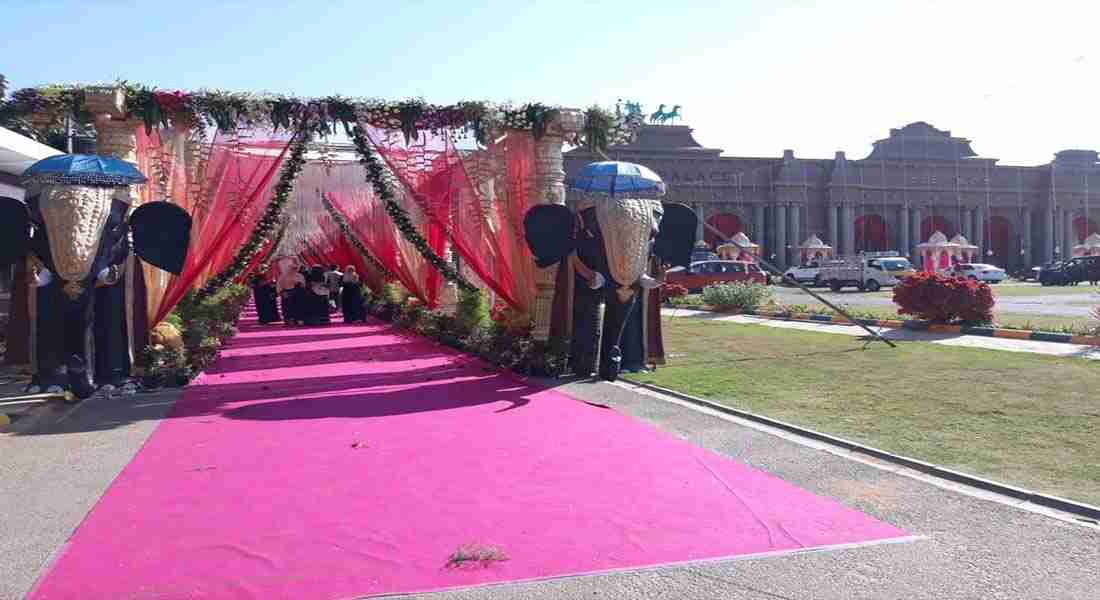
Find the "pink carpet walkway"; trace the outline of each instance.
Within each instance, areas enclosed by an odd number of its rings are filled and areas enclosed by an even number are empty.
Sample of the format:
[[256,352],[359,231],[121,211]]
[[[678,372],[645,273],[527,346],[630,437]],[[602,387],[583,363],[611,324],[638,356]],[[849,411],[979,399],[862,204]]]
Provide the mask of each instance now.
[[[197,380],[96,505],[30,595],[34,599],[339,599],[552,577],[904,537],[903,531],[657,430],[630,417],[489,369],[478,361],[381,324],[316,328],[261,327],[249,320],[210,371]],[[447,567],[451,553],[467,543],[496,548],[507,560]]]

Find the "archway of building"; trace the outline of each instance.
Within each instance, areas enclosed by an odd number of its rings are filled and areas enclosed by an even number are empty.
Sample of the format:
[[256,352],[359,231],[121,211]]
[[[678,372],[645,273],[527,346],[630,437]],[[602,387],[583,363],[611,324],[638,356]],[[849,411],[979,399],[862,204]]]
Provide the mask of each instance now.
[[942,232],[949,240],[959,233],[956,226],[952,221],[941,215],[933,215],[923,219],[921,226],[921,238],[917,242],[925,242],[937,231]]
[[[706,223],[718,230],[727,238],[731,237],[743,230],[743,225],[741,220],[737,215],[730,213],[719,213],[706,217]],[[705,229],[704,240],[711,249],[726,241],[725,239],[719,239],[718,236],[709,229]]]
[[1083,217],[1076,217],[1073,222],[1073,225],[1075,237],[1075,243],[1081,243],[1086,238],[1093,233],[1100,232],[1095,221],[1091,218],[1087,219]]
[[855,248],[856,252],[865,251],[881,251],[888,250],[889,242],[885,218],[878,214],[866,214],[856,218],[853,224],[855,235]]
[[1007,267],[1011,264],[1015,264],[1019,252],[1014,235],[1014,226],[1011,220],[1002,216],[992,216],[989,221],[989,243],[988,250],[992,251],[992,256],[979,257],[980,261],[988,262],[1003,267]]

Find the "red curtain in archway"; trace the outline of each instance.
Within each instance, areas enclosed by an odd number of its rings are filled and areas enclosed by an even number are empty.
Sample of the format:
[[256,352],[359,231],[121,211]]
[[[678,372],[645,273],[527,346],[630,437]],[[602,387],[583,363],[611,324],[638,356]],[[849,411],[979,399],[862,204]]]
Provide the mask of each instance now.
[[[706,223],[720,231],[728,238],[743,230],[742,224],[740,220],[736,215],[728,213],[717,213],[706,218]],[[705,229],[704,236],[704,241],[713,248],[723,243],[727,240],[721,239],[709,229]]]
[[856,251],[883,251],[888,250],[888,234],[885,219],[879,214],[866,214],[855,219],[853,224],[855,233],[855,243]]
[[922,222],[921,227],[921,238],[918,242],[925,242],[937,231],[942,232],[949,240],[957,235],[958,231],[954,223],[945,217],[940,215],[926,217]]
[[993,250],[993,256],[978,257],[979,261],[989,262],[1001,266],[1007,266],[1016,249],[1013,240],[1013,232],[1014,228],[1010,220],[1002,216],[992,216],[989,221],[989,245],[988,250]]

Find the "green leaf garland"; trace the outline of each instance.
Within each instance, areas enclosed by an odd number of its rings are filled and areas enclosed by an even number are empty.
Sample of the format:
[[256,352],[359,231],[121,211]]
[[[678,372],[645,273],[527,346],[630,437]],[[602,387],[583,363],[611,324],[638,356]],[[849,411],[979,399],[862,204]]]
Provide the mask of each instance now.
[[365,247],[360,239],[355,235],[347,221],[326,196],[322,195],[321,200],[323,206],[333,220],[336,222],[345,238],[354,246],[363,259],[383,274],[387,280],[397,279],[396,275],[388,269]]
[[360,159],[360,163],[365,167],[367,182],[371,183],[379,197],[384,201],[386,212],[407,241],[414,245],[420,254],[448,281],[454,283],[462,290],[473,291],[477,288],[464,279],[457,270],[435,252],[417,230],[404,209],[394,198],[394,193],[386,176],[384,167],[371,148],[364,132],[358,125],[352,129],[352,138]]
[[293,186],[304,165],[307,146],[311,136],[311,129],[302,127],[291,142],[290,150],[282,168],[279,179],[274,189],[274,195],[263,215],[257,223],[248,240],[238,251],[232,262],[198,291],[196,295],[200,300],[214,294],[234,281],[247,267],[269,239],[274,230],[281,223],[283,212],[293,190]]
[[[449,134],[458,138],[472,135],[479,144],[487,145],[492,131],[529,130],[537,138],[542,136],[562,108],[536,103],[516,105],[474,101],[464,101],[449,105],[435,105],[418,98],[396,101],[337,97],[309,98],[219,90],[171,91],[120,81],[112,84],[85,85],[81,84],[51,85],[13,91],[7,98],[0,97],[0,120],[13,124],[23,123],[32,115],[47,116],[56,124],[64,114],[73,115],[78,125],[92,126],[94,118],[85,108],[85,94],[88,89],[119,87],[124,91],[126,109],[131,117],[141,120],[149,132],[156,128],[213,126],[223,132],[258,126],[292,130],[302,128],[307,122],[316,133],[326,136],[336,132],[339,125],[350,138],[352,126],[358,119],[385,130],[402,132],[408,142],[424,131]],[[601,109],[588,109],[584,129],[568,141],[574,144],[602,150],[633,135],[642,123]]]

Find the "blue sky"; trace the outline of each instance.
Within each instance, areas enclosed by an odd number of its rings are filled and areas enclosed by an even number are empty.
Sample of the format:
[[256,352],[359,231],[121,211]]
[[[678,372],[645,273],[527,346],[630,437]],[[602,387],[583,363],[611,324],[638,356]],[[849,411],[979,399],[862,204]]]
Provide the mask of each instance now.
[[1100,56],[1094,49],[1092,29],[1100,16],[1096,1],[1017,3],[971,0],[965,2],[832,0],[828,2],[753,2],[499,1],[281,2],[0,0],[0,69],[15,87],[52,82],[98,82],[122,78],[170,89],[218,88],[318,95],[337,94],[391,98],[418,96],[440,103],[464,98],[544,102],[583,107],[597,102],[610,107],[618,98],[640,100],[650,113],[659,103],[678,104],[700,142],[736,155],[778,155],[786,147],[806,157],[830,157],[840,149],[859,159],[892,128],[920,119],[974,141],[975,151],[1010,164],[1043,163],[1059,150],[1072,147],[1100,149],[1100,121],[1096,118]]

